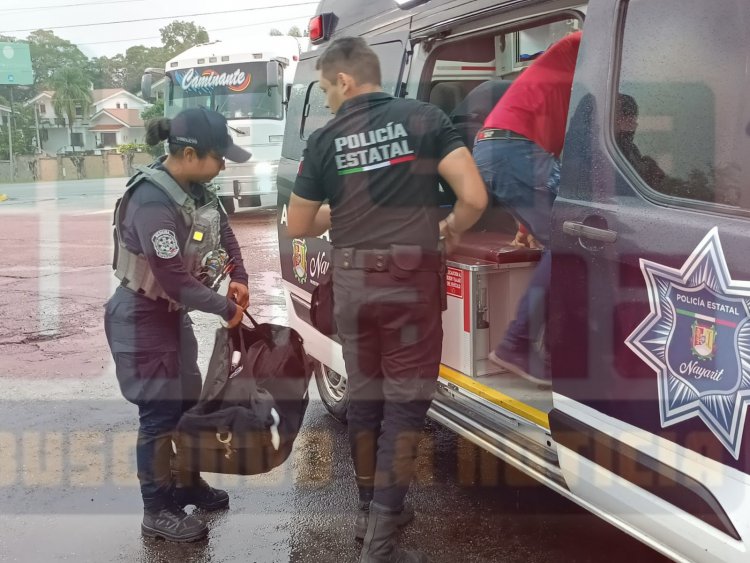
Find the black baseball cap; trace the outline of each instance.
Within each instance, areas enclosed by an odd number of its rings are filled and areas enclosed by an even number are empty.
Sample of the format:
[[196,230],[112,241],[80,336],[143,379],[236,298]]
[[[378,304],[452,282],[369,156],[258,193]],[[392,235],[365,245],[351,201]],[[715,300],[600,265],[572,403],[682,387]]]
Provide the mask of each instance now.
[[226,118],[220,113],[203,108],[189,108],[180,112],[171,120],[168,141],[170,145],[190,146],[195,148],[213,152],[234,162],[245,162],[251,157],[251,153],[236,145],[228,132]]

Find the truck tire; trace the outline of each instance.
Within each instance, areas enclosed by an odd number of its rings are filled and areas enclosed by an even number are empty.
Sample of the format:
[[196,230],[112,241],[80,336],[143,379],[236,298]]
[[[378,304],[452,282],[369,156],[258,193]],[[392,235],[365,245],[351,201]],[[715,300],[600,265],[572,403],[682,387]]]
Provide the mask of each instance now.
[[220,196],[221,202],[227,214],[227,215],[231,215],[235,213],[235,203],[233,197],[225,196]]
[[346,377],[336,372],[327,366],[316,360],[313,360],[316,384],[322,401],[329,414],[342,423],[346,423],[346,414],[349,402],[348,388],[346,382]]

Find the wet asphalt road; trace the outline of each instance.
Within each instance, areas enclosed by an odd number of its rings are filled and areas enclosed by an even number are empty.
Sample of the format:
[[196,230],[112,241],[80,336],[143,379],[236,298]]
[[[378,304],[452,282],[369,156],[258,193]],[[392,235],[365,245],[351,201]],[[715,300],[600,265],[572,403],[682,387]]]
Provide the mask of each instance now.
[[[204,515],[211,530],[207,541],[182,546],[140,538],[141,505],[134,473],[133,438],[137,427],[135,408],[120,397],[101,323],[103,303],[112,291],[110,210],[125,181],[116,179],[51,184],[0,186],[11,199],[0,204],[0,426],[0,561],[167,562],[356,562],[359,546],[351,537],[355,500],[344,427],[326,414],[314,388],[303,431],[290,461],[267,475],[253,477],[207,476],[212,484],[230,490],[231,509]],[[417,479],[409,498],[417,511],[416,521],[402,533],[402,545],[426,550],[436,562],[599,562],[664,561],[654,552],[557,495],[541,487],[433,423],[427,423]],[[277,262],[275,209],[242,210],[231,219],[250,273],[251,311],[259,320],[283,323],[286,319]],[[194,314],[204,369],[212,344],[215,318]],[[469,469],[477,458],[483,461],[482,479]]]

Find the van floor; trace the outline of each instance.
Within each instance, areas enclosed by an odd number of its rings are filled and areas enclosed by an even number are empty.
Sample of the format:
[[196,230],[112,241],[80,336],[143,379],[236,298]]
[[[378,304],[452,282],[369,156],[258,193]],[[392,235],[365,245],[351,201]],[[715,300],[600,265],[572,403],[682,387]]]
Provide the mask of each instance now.
[[553,406],[552,401],[552,390],[548,387],[542,387],[526,380],[510,372],[501,372],[484,375],[473,378],[476,382],[517,400],[546,414],[550,412]]

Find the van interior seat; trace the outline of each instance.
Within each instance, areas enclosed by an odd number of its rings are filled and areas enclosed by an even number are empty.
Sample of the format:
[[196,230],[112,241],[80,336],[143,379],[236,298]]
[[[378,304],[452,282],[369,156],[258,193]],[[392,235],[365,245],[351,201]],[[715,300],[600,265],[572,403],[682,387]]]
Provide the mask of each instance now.
[[476,135],[483,125],[487,116],[512,84],[512,80],[489,80],[475,87],[453,110],[450,114],[451,119],[464,142],[470,149],[473,145]]
[[538,262],[541,256],[541,250],[532,249],[524,247],[515,246],[511,244],[514,239],[514,234],[489,231],[470,231],[462,234],[460,241],[448,257],[449,260],[460,257],[465,257],[487,261],[493,263],[502,264],[532,262]]
[[453,82],[441,82],[434,85],[430,92],[429,99],[429,103],[436,105],[448,115],[452,113],[455,107],[461,102],[464,97],[464,92],[460,82],[455,81]]

